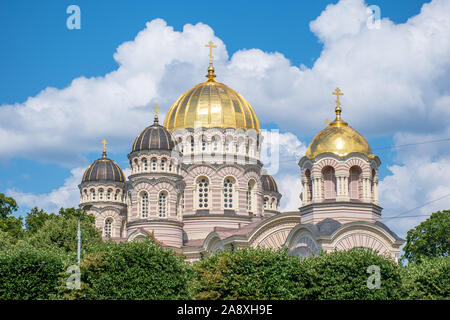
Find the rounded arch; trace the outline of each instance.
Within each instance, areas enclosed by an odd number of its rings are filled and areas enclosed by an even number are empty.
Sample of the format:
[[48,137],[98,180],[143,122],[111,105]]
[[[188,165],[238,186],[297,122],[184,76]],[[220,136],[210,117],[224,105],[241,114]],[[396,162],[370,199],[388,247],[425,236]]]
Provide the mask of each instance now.
[[329,200],[336,199],[337,189],[336,176],[334,167],[330,166],[326,166],[322,168],[323,186],[323,192],[324,198],[325,200]]
[[230,175],[228,175],[222,179],[222,206],[224,210],[233,210],[237,209],[237,205],[238,205],[237,201],[236,190],[237,184],[238,186],[237,180],[234,176]]
[[140,190],[138,194],[138,208],[139,216],[142,218],[148,218],[149,216],[149,195],[148,191],[144,190]]
[[350,167],[349,171],[348,186],[349,195],[350,199],[357,200],[362,198],[362,189],[360,180],[361,180],[362,169],[357,165],[353,165],[355,166]]
[[103,236],[107,238],[112,238],[114,235],[114,229],[113,227],[114,221],[113,217],[109,216],[104,221],[103,232]]
[[168,216],[169,210],[169,191],[165,189],[163,189],[158,192],[158,200],[157,198],[158,204],[158,217],[161,218],[165,218]]
[[195,180],[195,199],[196,209],[205,210],[209,210],[211,206],[211,200],[210,202],[211,197],[210,182],[211,180],[205,175],[199,175]]

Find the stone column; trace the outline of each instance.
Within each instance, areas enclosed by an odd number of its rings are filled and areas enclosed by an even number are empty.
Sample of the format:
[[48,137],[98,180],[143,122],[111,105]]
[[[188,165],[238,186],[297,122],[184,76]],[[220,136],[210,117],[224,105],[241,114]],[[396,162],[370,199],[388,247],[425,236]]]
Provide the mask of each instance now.
[[360,199],[364,202],[371,202],[370,187],[370,183],[369,176],[363,175],[362,178],[362,199]]
[[348,178],[347,176],[343,174],[340,174],[336,176],[336,177],[338,185],[337,186],[337,192],[336,201],[349,201],[348,192]]
[[374,180],[373,188],[374,188],[373,192],[374,196],[373,198],[373,202],[378,205],[379,204],[378,193],[378,180],[376,177]]

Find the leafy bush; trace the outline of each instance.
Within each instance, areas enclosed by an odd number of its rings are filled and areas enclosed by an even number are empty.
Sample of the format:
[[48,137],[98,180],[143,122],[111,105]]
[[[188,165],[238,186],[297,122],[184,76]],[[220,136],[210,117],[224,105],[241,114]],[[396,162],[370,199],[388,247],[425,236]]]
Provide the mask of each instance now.
[[65,266],[66,256],[60,254],[51,250],[45,250],[33,248],[17,248],[12,249],[0,250],[0,299],[5,300],[49,299],[52,294],[56,294],[58,285],[60,284],[60,275],[64,270]]
[[[306,259],[302,261],[304,268],[307,272],[304,276],[308,278],[309,287],[306,295],[301,298],[312,299],[347,299],[358,300],[362,299],[366,300],[379,299],[401,299],[401,267],[391,259],[380,256],[377,252],[361,248],[354,248],[347,251],[336,251],[329,253],[323,253]],[[369,277],[375,274],[372,270],[369,274],[367,269],[372,265],[379,267],[380,281],[380,287],[371,289],[368,286]]]
[[410,299],[450,299],[450,257],[438,257],[440,258],[424,259],[419,263],[409,263],[402,271],[402,275],[405,298]]
[[[260,249],[241,249],[233,252],[229,251],[223,251],[196,263],[194,267],[196,272],[196,280],[194,288],[197,298],[206,299],[399,299],[401,292],[401,267],[391,260],[380,256],[375,252],[363,249],[325,253],[301,260],[296,257],[289,256],[285,250],[275,251]],[[366,282],[371,275],[367,273],[367,268],[372,265],[380,267],[381,284],[379,289],[369,289]]]
[[298,258],[288,255],[286,250],[277,250],[245,248],[233,251],[228,250],[219,252],[194,264],[194,268],[196,272],[196,280],[194,284],[195,296],[200,299],[293,299],[305,291],[304,285],[301,281],[303,269]]
[[123,242],[118,244],[110,242],[99,245],[93,251],[84,258],[81,264],[81,289],[69,291],[67,289],[63,290],[66,298],[73,299],[189,299],[189,284],[192,274],[190,266],[184,262],[182,257],[177,256],[171,249],[165,249],[155,242],[149,240],[141,242]]

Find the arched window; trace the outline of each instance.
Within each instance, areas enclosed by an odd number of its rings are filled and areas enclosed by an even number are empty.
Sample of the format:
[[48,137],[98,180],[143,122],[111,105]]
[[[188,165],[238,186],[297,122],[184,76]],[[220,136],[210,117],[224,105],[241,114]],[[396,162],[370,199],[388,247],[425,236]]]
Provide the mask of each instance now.
[[183,154],[184,151],[184,146],[182,140],[182,139],[180,136],[178,139],[178,143],[179,149]]
[[201,149],[202,151],[206,151],[207,144],[206,139],[205,135],[204,137],[203,135],[201,138]]
[[349,179],[348,183],[349,193],[350,199],[359,199],[360,197],[360,178],[361,170],[358,166],[354,166],[350,168],[349,173]]
[[104,236],[108,238],[112,237],[112,222],[113,222],[112,218],[108,218],[105,220],[104,229]]
[[121,190],[117,189],[114,195],[114,199],[116,202],[119,198],[120,191]]
[[173,168],[173,166],[171,162],[170,162],[168,167],[168,171],[171,172],[172,172]]
[[107,199],[108,201],[111,200],[111,195],[113,191],[112,189],[108,189],[107,192]]
[[336,197],[336,180],[334,168],[330,167],[332,166],[327,166],[322,170],[324,185],[323,183],[324,191],[324,198],[327,199],[335,199]]
[[264,197],[264,209],[268,209],[268,205],[269,199],[268,197]]
[[163,218],[167,216],[168,202],[168,195],[166,191],[162,191],[159,193],[158,200],[158,216],[161,218]]
[[234,207],[234,191],[235,179],[232,177],[227,177],[224,179],[223,194],[223,205],[224,209],[233,209]]
[[275,198],[272,198],[270,204],[270,209],[273,210],[275,209]]
[[306,199],[304,199],[308,202],[312,201],[312,184],[311,173],[309,169],[306,169],[305,171],[305,175],[307,182],[307,186],[306,184],[307,190],[305,190],[305,195]]
[[204,177],[199,177],[197,180],[197,207],[200,209],[208,209],[209,207],[209,182],[208,178]]
[[189,138],[190,148],[190,152],[193,153],[194,153],[194,145],[195,147],[194,143],[194,139],[191,135]]
[[225,147],[225,151],[228,152],[233,152],[232,146],[233,140],[231,137],[227,137],[226,140]]
[[157,167],[157,160],[156,158],[152,158],[151,161],[151,169],[152,171],[156,171]]
[[95,201],[96,199],[95,189],[91,189],[90,192],[90,196],[92,201]]
[[103,194],[104,190],[103,189],[99,189],[99,200],[103,200]]
[[143,190],[140,194],[140,202],[139,200],[140,205],[140,209],[141,217],[143,218],[147,218],[149,214],[149,200],[148,193],[144,191]]
[[219,145],[220,147],[220,138],[215,136],[212,139],[212,144],[213,152],[219,152],[220,150]]
[[148,171],[148,162],[146,158],[143,158],[142,162],[143,164],[143,169],[144,171]]
[[160,169],[161,171],[165,171],[166,165],[166,161],[168,161],[164,158],[162,158],[161,161],[160,165]]
[[253,179],[248,182],[247,199],[247,205],[249,213],[253,213],[254,212],[256,208],[255,207],[255,187],[256,183]]

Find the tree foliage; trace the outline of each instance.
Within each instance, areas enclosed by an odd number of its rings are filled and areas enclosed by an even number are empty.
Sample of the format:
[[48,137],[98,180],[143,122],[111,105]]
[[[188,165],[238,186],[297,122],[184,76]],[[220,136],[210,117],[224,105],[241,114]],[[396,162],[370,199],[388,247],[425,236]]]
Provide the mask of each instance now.
[[124,242],[118,244],[111,242],[100,245],[83,259],[81,266],[82,281],[81,290],[65,291],[65,297],[71,299],[106,299],[110,300],[123,299],[186,299],[190,297],[189,286],[192,275],[191,267],[183,261],[182,257],[177,256],[172,250],[163,248],[159,244],[148,239],[147,241],[137,242]]
[[[400,266],[390,259],[383,257],[372,251],[358,248],[347,251],[325,253],[301,260],[296,257],[289,256],[286,251],[277,251],[248,248],[234,251],[224,251],[202,260],[195,264],[196,276],[195,290],[197,298],[208,299],[397,299],[401,298],[401,283]],[[380,267],[381,285],[379,289],[369,289],[366,282],[370,276],[366,271],[371,264]]]
[[304,286],[301,280],[303,271],[299,259],[288,255],[286,250],[277,250],[245,248],[233,251],[226,250],[217,253],[205,259],[198,261],[194,266],[196,274],[196,280],[194,286],[196,297],[200,299],[294,299],[298,293],[304,290]]
[[[44,219],[38,221],[37,223],[33,222],[33,228],[37,226],[36,231],[30,233],[23,241],[27,244],[35,247],[48,248],[54,248],[62,250],[66,252],[76,252],[78,243],[77,237],[78,223],[78,219],[76,215],[79,209],[62,209],[59,215],[49,215]],[[100,232],[96,229],[91,216],[84,216],[81,220],[82,247],[85,252],[92,246],[102,242]],[[43,226],[37,227],[41,222]]]
[[16,201],[11,197],[6,197],[4,193],[0,193],[0,219],[5,219],[16,211],[17,211],[18,207]]
[[56,293],[61,280],[60,275],[65,266],[65,256],[58,253],[52,250],[48,250],[28,247],[16,247],[5,250],[0,250],[0,299],[7,300],[49,299],[51,295]]
[[407,236],[407,241],[403,249],[404,253],[403,258],[411,262],[418,261],[424,258],[441,257],[449,255],[450,243],[450,210],[436,211],[427,219],[414,228],[408,231]]
[[402,274],[402,280],[404,291],[404,299],[450,299],[450,257],[436,257],[434,258],[424,258],[418,263],[410,263],[404,267]]
[[25,225],[26,231],[29,235],[30,234],[37,232],[45,223],[48,220],[55,216],[53,213],[49,214],[42,209],[37,208],[39,207],[34,207],[28,212],[26,217],[25,220]]

